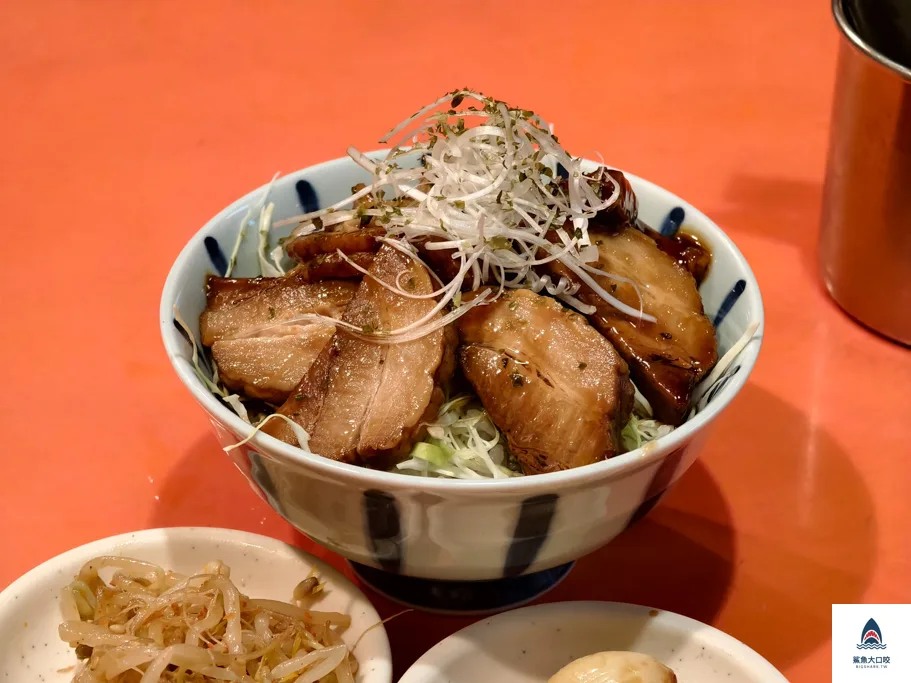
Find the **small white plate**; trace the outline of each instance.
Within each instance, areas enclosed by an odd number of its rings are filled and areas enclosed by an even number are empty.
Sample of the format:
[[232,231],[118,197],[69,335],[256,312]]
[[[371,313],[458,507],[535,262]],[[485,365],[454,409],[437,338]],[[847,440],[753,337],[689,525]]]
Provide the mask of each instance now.
[[[314,568],[327,583],[327,594],[319,603],[321,609],[351,614],[352,624],[344,636],[350,646],[362,632],[380,620],[376,611],[361,591],[336,570],[303,551],[271,538],[245,532],[211,528],[173,528],[140,531],[100,540],[66,552],[42,564],[21,577],[0,594],[0,683],[27,681],[54,683],[70,683],[72,672],[59,672],[77,663],[74,653],[58,636],[58,626],[62,619],[58,599],[61,588],[67,584],[87,560],[100,555],[122,555],[153,562],[178,573],[192,573],[211,560],[221,560],[231,568],[231,577],[245,595],[288,601],[295,586]],[[360,665],[358,683],[392,683],[390,647],[384,627],[376,627],[362,639],[355,653]]]
[[633,605],[603,602],[565,602],[539,605],[510,611],[474,624],[445,639],[425,653],[406,673],[399,683],[475,683],[486,681],[501,683],[544,683],[563,666],[580,657],[606,650],[636,651],[653,656],[674,670],[680,683],[787,683],[786,679],[766,660],[742,643],[718,630],[684,616]]

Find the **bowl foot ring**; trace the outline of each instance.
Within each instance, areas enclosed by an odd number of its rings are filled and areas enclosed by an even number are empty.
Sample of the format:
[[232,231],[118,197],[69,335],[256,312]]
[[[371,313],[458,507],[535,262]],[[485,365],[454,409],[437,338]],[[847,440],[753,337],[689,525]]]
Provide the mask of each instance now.
[[447,614],[484,614],[502,611],[526,604],[543,595],[558,585],[568,575],[575,562],[572,562],[549,569],[516,577],[489,580],[469,581],[438,580],[403,576],[349,561],[351,568],[360,581],[377,593],[397,603],[423,611]]

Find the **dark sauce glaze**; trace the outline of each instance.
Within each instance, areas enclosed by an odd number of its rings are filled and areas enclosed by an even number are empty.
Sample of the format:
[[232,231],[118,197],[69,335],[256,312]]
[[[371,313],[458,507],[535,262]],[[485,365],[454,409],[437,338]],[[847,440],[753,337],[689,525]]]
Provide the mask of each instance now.
[[[619,195],[616,202],[591,219],[591,227],[610,235],[620,234],[628,225],[634,225],[642,232],[655,240],[659,249],[672,257],[684,268],[692,274],[698,287],[706,277],[712,261],[712,254],[699,237],[689,229],[682,227],[670,235],[665,235],[646,224],[638,218],[638,201],[632,186],[622,172],[612,169],[606,169],[606,173],[612,178],[619,188]],[[605,199],[607,194],[613,191],[613,185],[605,182],[601,187],[601,197]],[[677,209],[670,214],[680,213],[678,220],[682,221],[685,214],[682,209]],[[567,181],[560,181],[565,192]]]
[[[632,321],[622,316],[606,315],[599,312],[590,316],[591,323],[610,341],[629,364],[631,376],[636,384],[649,400],[658,420],[667,424],[678,425],[684,421],[692,393],[699,376],[701,364],[695,359],[682,357],[674,352],[678,350],[670,333],[663,332],[660,324],[643,321]],[[597,305],[597,295],[586,294],[581,297],[586,303]],[[630,337],[630,327],[639,330],[643,336],[638,339]],[[641,343],[647,334],[655,338],[655,343]]]
[[681,228],[672,236],[665,236],[640,220],[636,220],[638,229],[654,239],[660,250],[674,258],[678,263],[692,274],[698,286],[703,282],[709,271],[712,261],[712,252],[690,228]]

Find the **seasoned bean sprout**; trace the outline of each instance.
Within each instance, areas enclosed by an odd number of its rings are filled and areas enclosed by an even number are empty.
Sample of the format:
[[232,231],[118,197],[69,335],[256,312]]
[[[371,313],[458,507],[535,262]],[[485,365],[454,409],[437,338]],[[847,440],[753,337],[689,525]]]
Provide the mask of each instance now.
[[[214,681],[305,683],[353,683],[358,663],[341,637],[351,622],[349,615],[310,609],[325,588],[315,574],[304,579],[293,592],[293,603],[248,598],[230,579],[229,567],[218,561],[207,564],[197,575],[182,576],[150,563],[123,557],[103,556],[88,561],[61,595],[65,620],[59,627],[59,636],[75,649],[80,662],[72,683],[200,683]],[[104,580],[100,573],[114,570],[110,580]]]

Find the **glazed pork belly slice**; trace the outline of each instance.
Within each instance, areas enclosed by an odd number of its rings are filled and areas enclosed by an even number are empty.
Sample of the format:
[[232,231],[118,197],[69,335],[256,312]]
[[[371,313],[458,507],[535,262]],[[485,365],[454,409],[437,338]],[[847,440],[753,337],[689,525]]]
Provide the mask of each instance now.
[[[637,228],[655,241],[659,249],[669,255],[693,275],[698,285],[704,280],[711,262],[711,253],[696,237],[680,229],[673,236],[667,236],[652,228],[638,218],[638,201],[630,183],[623,173],[614,169],[607,169],[605,174],[610,176],[618,183],[620,190],[618,199],[609,207],[591,219],[591,225],[594,230],[610,234],[619,232],[631,225]],[[601,184],[600,195],[606,199],[613,192],[613,184],[604,179]]]
[[[284,243],[285,252],[292,258],[303,264],[299,267],[309,281],[314,282],[326,279],[361,279],[362,273],[347,262],[337,252],[342,252],[363,269],[369,269],[375,254],[381,244],[380,239],[387,233],[383,227],[371,223],[372,219],[366,216],[359,216],[341,223],[334,224],[314,232],[309,224],[295,229]],[[354,209],[366,209],[374,206],[374,198],[369,195],[354,201]],[[364,183],[352,187],[352,193],[364,189]]]
[[363,274],[338,253],[341,252],[362,269],[369,269],[376,252],[382,243],[380,239],[386,235],[385,228],[371,224],[360,227],[360,219],[354,219],[345,223],[334,225],[316,232],[293,232],[284,245],[286,253],[293,259],[302,263],[297,269],[310,282],[315,282],[325,279],[351,279],[360,280]]
[[[290,256],[303,262],[299,268],[307,272],[308,282],[327,278],[337,279],[360,278],[364,275],[338,254],[339,249],[361,268],[368,269],[380,244],[379,238],[385,236],[385,231],[375,225],[354,231],[314,233],[293,239],[285,246]],[[418,238],[412,242],[421,258],[444,283],[449,283],[457,274],[460,268],[460,261],[452,257],[457,253],[452,249],[427,249],[428,243],[444,241],[439,237]]]
[[282,323],[296,316],[315,313],[339,319],[356,291],[357,285],[349,282],[324,282],[309,285],[297,272],[282,278],[229,279],[210,276],[207,286],[207,306],[200,318],[200,334],[202,343],[210,348],[220,376],[227,387],[249,397],[280,404],[285,401],[331,338],[335,330],[332,323]]
[[693,276],[698,286],[703,282],[711,265],[712,257],[710,250],[703,244],[697,236],[679,229],[673,236],[666,236],[650,227],[641,221],[634,223],[638,229],[655,241],[659,249],[670,256]]
[[[597,309],[589,318],[593,325],[605,335],[629,364],[632,380],[652,405],[656,418],[668,424],[679,425],[685,418],[694,386],[712,367],[718,358],[714,327],[706,316],[693,276],[672,257],[659,249],[655,241],[641,231],[628,226],[618,231],[610,232],[591,231],[590,235],[599,252],[599,260],[591,265],[598,269],[636,282],[641,296],[641,311],[656,317],[657,323],[646,322],[619,312],[584,283],[576,296]],[[599,285],[619,300],[635,309],[640,309],[640,299],[632,285],[601,276],[592,275]],[[550,273],[577,281],[577,277],[557,261],[549,264]]]
[[359,253],[375,253],[381,245],[380,238],[385,237],[386,233],[384,228],[372,225],[362,228],[336,230],[332,231],[328,230],[297,235],[293,233],[284,244],[285,250],[289,256],[299,261],[306,262],[322,254],[336,254],[339,250],[348,255]]
[[268,325],[283,329],[282,322],[304,314],[315,313],[334,318],[340,318],[357,289],[357,284],[343,281],[308,282],[304,274],[294,270],[288,276],[277,278],[225,278],[210,276],[207,282],[207,305],[200,318],[200,334],[202,343],[209,347],[217,340],[237,338],[248,333],[252,329]]
[[212,355],[223,383],[233,391],[274,404],[280,404],[286,400],[332,337],[335,330],[335,325],[314,323],[283,336],[245,338],[216,341],[212,347]]
[[512,290],[492,304],[475,307],[457,321],[463,346],[458,353],[462,369],[495,424],[507,437],[509,448],[527,474],[556,471],[581,466],[612,457],[620,452],[620,432],[630,417],[633,395],[627,365],[608,341],[581,316],[552,299],[526,290]]
[[[461,260],[452,258],[457,252],[453,249],[429,249],[427,245],[437,242],[441,242],[443,238],[435,237],[419,238],[412,242],[416,247],[421,258],[432,270],[441,281],[448,284],[457,276],[461,266]],[[471,279],[470,272],[462,288],[464,292]]]
[[[381,344],[357,338],[340,328],[279,412],[302,426],[310,434],[309,450],[326,457],[346,462],[361,462],[379,455],[396,455],[406,452],[419,436],[422,421],[435,415],[444,395],[439,385],[448,381],[454,367],[452,331],[438,330],[407,343]],[[391,284],[402,282],[404,287],[415,294],[430,294],[434,288],[427,270],[414,260],[389,246],[382,246],[370,267],[370,277],[364,278],[342,319],[366,331],[391,331],[421,320],[434,309],[435,300],[407,298],[384,287],[375,280]],[[291,444],[297,443],[291,427],[283,421],[273,420],[263,430]]]
[[605,169],[600,188],[600,196],[606,200],[613,193],[613,184],[607,180],[608,175],[619,185],[619,194],[617,199],[611,206],[601,211],[591,219],[591,225],[599,228],[604,231],[613,231],[622,229],[626,225],[635,224],[638,216],[638,199],[629,181],[621,171],[614,169]]
[[[335,280],[352,279],[358,281],[363,277],[363,273],[337,253],[338,252],[319,254],[298,267],[308,282],[317,282],[328,279]],[[373,252],[355,252],[345,255],[359,267],[365,270],[369,270],[375,256]]]

